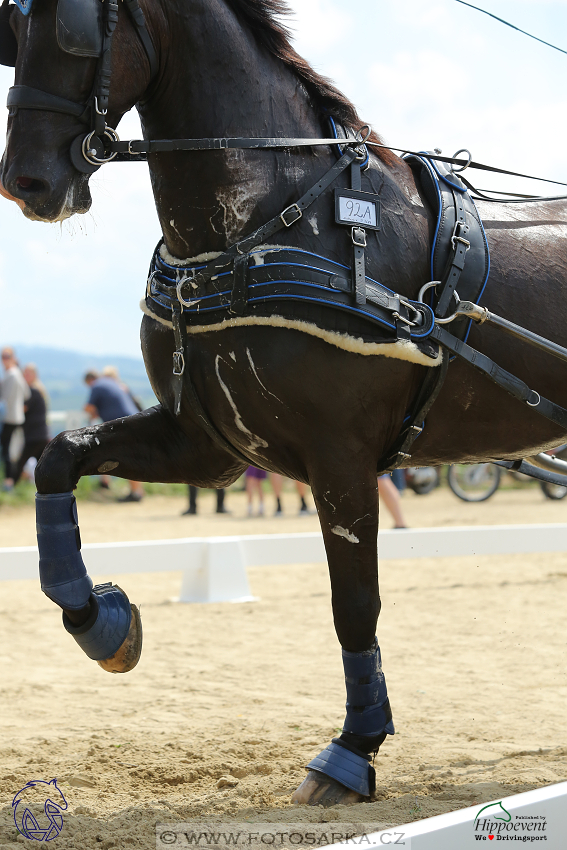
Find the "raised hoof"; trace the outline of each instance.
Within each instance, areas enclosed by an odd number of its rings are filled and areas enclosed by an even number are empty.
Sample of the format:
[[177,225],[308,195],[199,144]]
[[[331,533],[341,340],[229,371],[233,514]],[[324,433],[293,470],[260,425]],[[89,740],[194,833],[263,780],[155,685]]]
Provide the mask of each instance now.
[[130,627],[126,638],[115,654],[107,659],[97,661],[100,667],[109,673],[125,673],[131,671],[137,664],[141,656],[142,644],[142,627],[140,613],[138,607],[130,602],[132,615]]
[[333,779],[318,771],[310,770],[302,783],[292,796],[292,802],[301,805],[321,805],[325,807],[337,805],[353,805],[367,799],[357,792],[347,788]]

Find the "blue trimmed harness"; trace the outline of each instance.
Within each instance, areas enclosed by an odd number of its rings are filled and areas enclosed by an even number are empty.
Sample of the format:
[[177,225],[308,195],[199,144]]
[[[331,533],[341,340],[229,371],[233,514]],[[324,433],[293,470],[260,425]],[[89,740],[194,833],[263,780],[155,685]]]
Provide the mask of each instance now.
[[[187,325],[204,327],[242,316],[282,317],[311,323],[323,330],[352,334],[366,342],[392,343],[398,340],[414,341],[427,356],[438,359],[438,347],[427,342],[434,328],[433,307],[401,296],[374,279],[364,276],[365,286],[363,304],[357,294],[357,283],[354,269],[305,250],[286,246],[266,248],[256,245],[246,252],[236,252],[221,264],[216,261],[185,266],[171,265],[161,255],[162,239],[153,255],[147,284],[146,303],[150,312],[167,321],[172,321],[177,308]],[[439,281],[449,304],[444,310],[445,316],[452,305],[452,295],[458,283],[460,299],[478,303],[489,277],[490,259],[485,233],[473,200],[458,176],[443,166],[421,157],[409,156],[405,159],[415,172],[424,194],[437,217],[431,253],[432,281]],[[465,340],[471,320],[456,319],[453,325],[456,336]],[[353,138],[331,119],[333,134],[338,138]],[[359,173],[368,165],[368,151],[362,163],[356,162],[351,167]],[[439,292],[435,313],[440,317],[439,306],[443,292]],[[299,220],[300,214],[287,227]],[[343,148],[338,156],[346,155]]]

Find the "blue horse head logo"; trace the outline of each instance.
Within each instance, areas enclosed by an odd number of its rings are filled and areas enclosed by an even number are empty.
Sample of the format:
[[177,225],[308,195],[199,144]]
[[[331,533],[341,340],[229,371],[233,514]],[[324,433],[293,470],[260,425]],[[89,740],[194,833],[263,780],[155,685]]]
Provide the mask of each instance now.
[[[17,829],[26,838],[42,842],[52,840],[59,836],[63,827],[63,820],[62,811],[66,810],[68,805],[63,794],[57,785],[57,780],[53,779],[49,782],[38,780],[28,782],[15,796],[12,802],[14,821]],[[42,817],[40,823],[29,806],[33,804],[36,811],[38,802],[43,802],[43,810],[46,820]]]

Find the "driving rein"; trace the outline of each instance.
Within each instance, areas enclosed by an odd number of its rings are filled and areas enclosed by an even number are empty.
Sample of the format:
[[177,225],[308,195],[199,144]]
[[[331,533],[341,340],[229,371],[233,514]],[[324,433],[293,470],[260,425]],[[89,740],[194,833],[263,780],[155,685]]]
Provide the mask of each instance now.
[[[452,157],[393,148],[371,141],[369,131],[356,133],[330,120],[334,138],[310,139],[283,138],[195,139],[120,141],[114,129],[106,125],[111,85],[111,46],[118,19],[118,0],[58,0],[56,22],[58,44],[65,53],[97,59],[94,86],[86,103],[77,103],[22,84],[9,89],[7,105],[11,115],[21,108],[68,114],[88,126],[90,131],[75,138],[70,149],[71,162],[80,173],[90,174],[109,161],[144,161],[148,154],[175,151],[284,149],[332,146],[338,153],[338,161],[307,193],[249,236],[236,243],[211,262],[191,267],[171,266],[162,258],[159,245],[153,257],[145,301],[157,316],[172,323],[175,339],[173,366],[176,415],[180,413],[183,390],[206,432],[224,449],[244,463],[257,463],[226,440],[209,418],[198,397],[189,374],[190,341],[186,325],[211,323],[211,319],[243,317],[249,314],[270,315],[274,301],[293,310],[322,305],[327,316],[332,307],[347,320],[361,322],[387,336],[387,341],[415,342],[426,356],[439,361],[438,345],[443,348],[442,365],[430,368],[394,445],[379,464],[378,472],[389,471],[411,460],[411,446],[423,430],[425,418],[442,388],[451,354],[465,360],[507,392],[567,432],[567,410],[546,399],[466,342],[471,322],[488,323],[567,363],[567,350],[478,306],[489,272],[488,246],[473,199],[506,203],[561,199],[520,196],[511,200],[488,197],[477,190],[461,175],[466,168],[529,177],[476,163],[464,149]],[[369,231],[380,229],[380,197],[362,190],[361,175],[369,166],[368,146],[401,151],[439,217],[432,252],[432,280],[423,286],[416,302],[403,297],[366,276],[365,255]],[[271,236],[300,222],[306,210],[346,173],[350,174],[350,189],[335,189],[335,223],[349,228],[352,245],[350,268],[298,249],[284,248],[261,249]],[[552,483],[566,484],[567,463],[541,454],[531,460],[539,466],[523,461],[498,463]],[[148,58],[151,83],[158,73],[158,58],[138,0],[123,0]],[[0,64],[16,66],[17,41],[8,21],[13,7],[5,0],[0,8]],[[34,0],[14,0],[24,16],[29,14]],[[434,299],[425,304],[426,292]],[[445,328],[453,323],[453,334]]]

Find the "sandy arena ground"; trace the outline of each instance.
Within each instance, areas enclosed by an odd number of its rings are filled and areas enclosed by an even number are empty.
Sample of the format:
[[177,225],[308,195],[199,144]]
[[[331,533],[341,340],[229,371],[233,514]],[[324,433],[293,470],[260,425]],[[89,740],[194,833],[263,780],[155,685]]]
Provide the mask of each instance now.
[[[36,582],[2,582],[0,631],[0,849],[38,845],[17,835],[11,812],[12,797],[28,780],[57,778],[69,804],[62,834],[48,845],[54,848],[155,848],[155,821],[352,822],[388,825],[399,824],[567,779],[565,624],[567,601],[567,561],[563,554],[382,562],[381,568],[383,606],[379,634],[397,734],[386,742],[376,761],[378,791],[374,802],[350,808],[293,807],[289,796],[305,776],[303,766],[337,734],[344,716],[344,689],[340,650],[332,627],[327,570],[322,564],[250,570],[252,591],[261,601],[242,605],[179,606],[168,601],[179,591],[179,573],[122,577],[125,590],[141,607],[145,633],[142,660],[132,674],[111,677],[83,655],[63,629],[56,608],[43,596]],[[246,519],[243,494],[230,494],[231,518],[214,516],[212,495],[201,496],[199,517],[180,517],[184,499],[155,497],[140,504],[80,503],[79,510],[84,542],[211,535],[316,530],[316,516],[298,518],[296,495],[285,493],[285,518]],[[500,492],[488,503],[468,506],[443,489],[426,498],[408,494],[403,501],[410,526],[567,522],[567,501],[554,503],[531,489]],[[0,510],[0,547],[34,544],[32,509]]]

